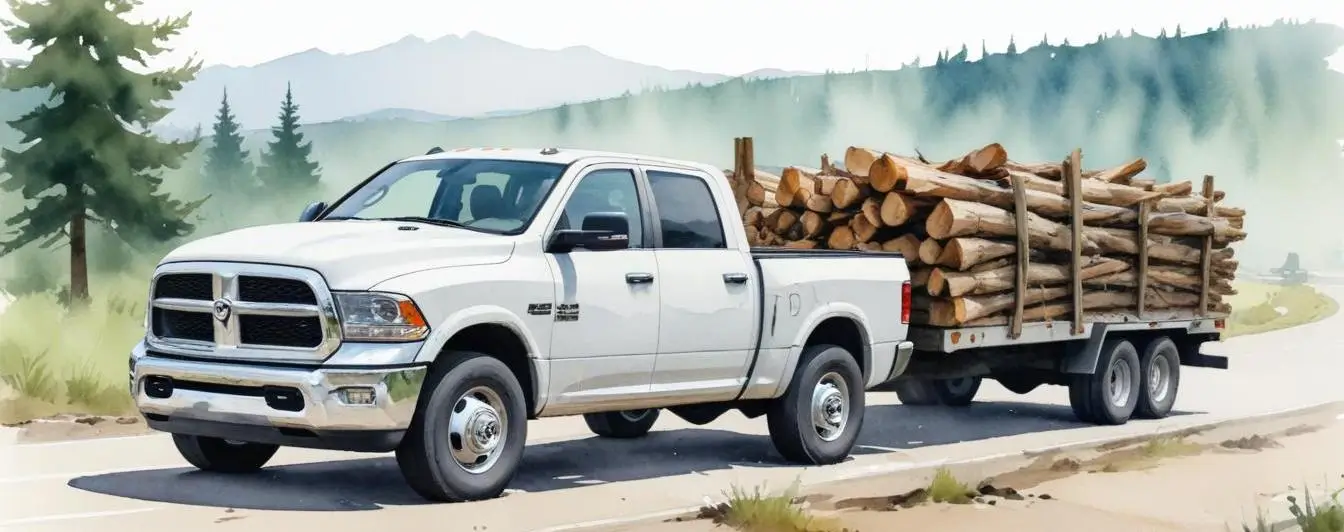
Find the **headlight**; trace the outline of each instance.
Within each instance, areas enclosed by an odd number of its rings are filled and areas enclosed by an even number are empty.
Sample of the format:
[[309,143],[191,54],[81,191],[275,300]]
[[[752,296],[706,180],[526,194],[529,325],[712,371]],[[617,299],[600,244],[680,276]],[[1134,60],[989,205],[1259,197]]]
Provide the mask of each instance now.
[[421,340],[427,336],[429,328],[423,316],[411,298],[397,294],[368,292],[356,292],[352,293],[334,293],[342,323],[343,336],[345,340],[358,341],[388,342]]

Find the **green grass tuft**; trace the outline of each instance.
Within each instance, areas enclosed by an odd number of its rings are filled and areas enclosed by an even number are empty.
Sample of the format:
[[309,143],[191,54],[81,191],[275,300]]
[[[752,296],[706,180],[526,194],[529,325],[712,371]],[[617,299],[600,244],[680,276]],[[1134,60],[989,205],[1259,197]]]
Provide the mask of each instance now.
[[946,468],[938,468],[928,488],[930,499],[937,503],[968,504],[975,498],[975,493],[965,484],[961,482]]
[[[1227,320],[1227,327],[1223,334],[1224,338],[1260,333],[1316,322],[1332,316],[1339,310],[1339,303],[1308,285],[1290,285],[1284,286],[1259,283],[1237,283],[1237,289],[1239,293],[1230,300],[1234,310]],[[1279,315],[1278,308],[1286,309],[1286,314]]]
[[734,486],[727,495],[728,501],[715,511],[714,519],[717,523],[731,527],[744,532],[833,532],[839,529],[828,520],[815,518],[795,502],[798,490],[796,483],[782,494],[765,494],[759,486],[750,491]]

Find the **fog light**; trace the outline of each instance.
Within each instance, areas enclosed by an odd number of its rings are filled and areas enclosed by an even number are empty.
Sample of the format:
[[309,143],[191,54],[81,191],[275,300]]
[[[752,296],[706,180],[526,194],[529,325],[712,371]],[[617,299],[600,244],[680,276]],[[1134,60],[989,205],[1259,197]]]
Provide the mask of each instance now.
[[371,405],[375,403],[376,394],[374,388],[362,387],[350,387],[348,388],[343,388],[337,391],[338,398],[341,402],[352,405]]

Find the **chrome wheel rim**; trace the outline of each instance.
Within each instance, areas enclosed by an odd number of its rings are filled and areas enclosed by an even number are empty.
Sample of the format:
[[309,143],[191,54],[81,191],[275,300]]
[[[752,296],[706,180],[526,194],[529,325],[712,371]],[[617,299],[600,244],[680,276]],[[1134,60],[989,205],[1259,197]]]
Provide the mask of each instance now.
[[1147,384],[1149,388],[1149,395],[1154,402],[1163,402],[1170,392],[1171,366],[1170,360],[1164,356],[1155,356],[1152,360],[1149,370],[1148,380]]
[[1107,374],[1109,398],[1114,407],[1124,407],[1128,402],[1131,393],[1133,370],[1128,360],[1118,358],[1111,366]]
[[620,416],[625,420],[632,423],[636,423],[641,421],[651,413],[652,409],[643,409],[639,410],[628,410],[619,412]]
[[449,443],[452,456],[461,468],[468,473],[479,474],[489,470],[501,455],[507,436],[508,417],[503,401],[495,391],[485,386],[477,386],[464,393],[454,404],[449,420]]
[[838,373],[831,372],[823,375],[814,388],[811,404],[811,415],[814,427],[821,440],[828,442],[837,440],[846,430],[849,407],[849,389],[847,383]]

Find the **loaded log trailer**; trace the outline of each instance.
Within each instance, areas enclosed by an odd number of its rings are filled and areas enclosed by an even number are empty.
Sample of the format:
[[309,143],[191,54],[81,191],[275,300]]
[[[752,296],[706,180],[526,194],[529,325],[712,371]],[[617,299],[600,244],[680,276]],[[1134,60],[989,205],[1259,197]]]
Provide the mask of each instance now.
[[1227,369],[1227,358],[1201,354],[1202,344],[1219,339],[1230,308],[1223,298],[1236,293],[1231,283],[1238,265],[1230,245],[1245,238],[1243,209],[1218,204],[1225,194],[1215,189],[1213,176],[1205,176],[1198,195],[1192,182],[1163,182],[1137,176],[1147,167],[1142,158],[1108,169],[1084,170],[1079,149],[1057,163],[1023,163],[1010,160],[1005,149],[995,142],[943,163],[850,146],[840,167],[823,154],[818,168],[790,166],[775,174],[756,169],[752,138],[738,138],[734,170],[727,171],[749,239],[755,246],[899,252],[912,270],[909,338],[916,348],[900,378],[874,389],[895,391],[905,405],[970,405],[985,378],[995,379],[1010,391],[1023,395],[1044,384],[1069,386],[1071,407],[1079,420],[1099,424],[1124,424],[1132,417],[1163,418],[1171,412],[1179,387],[1181,366]]

